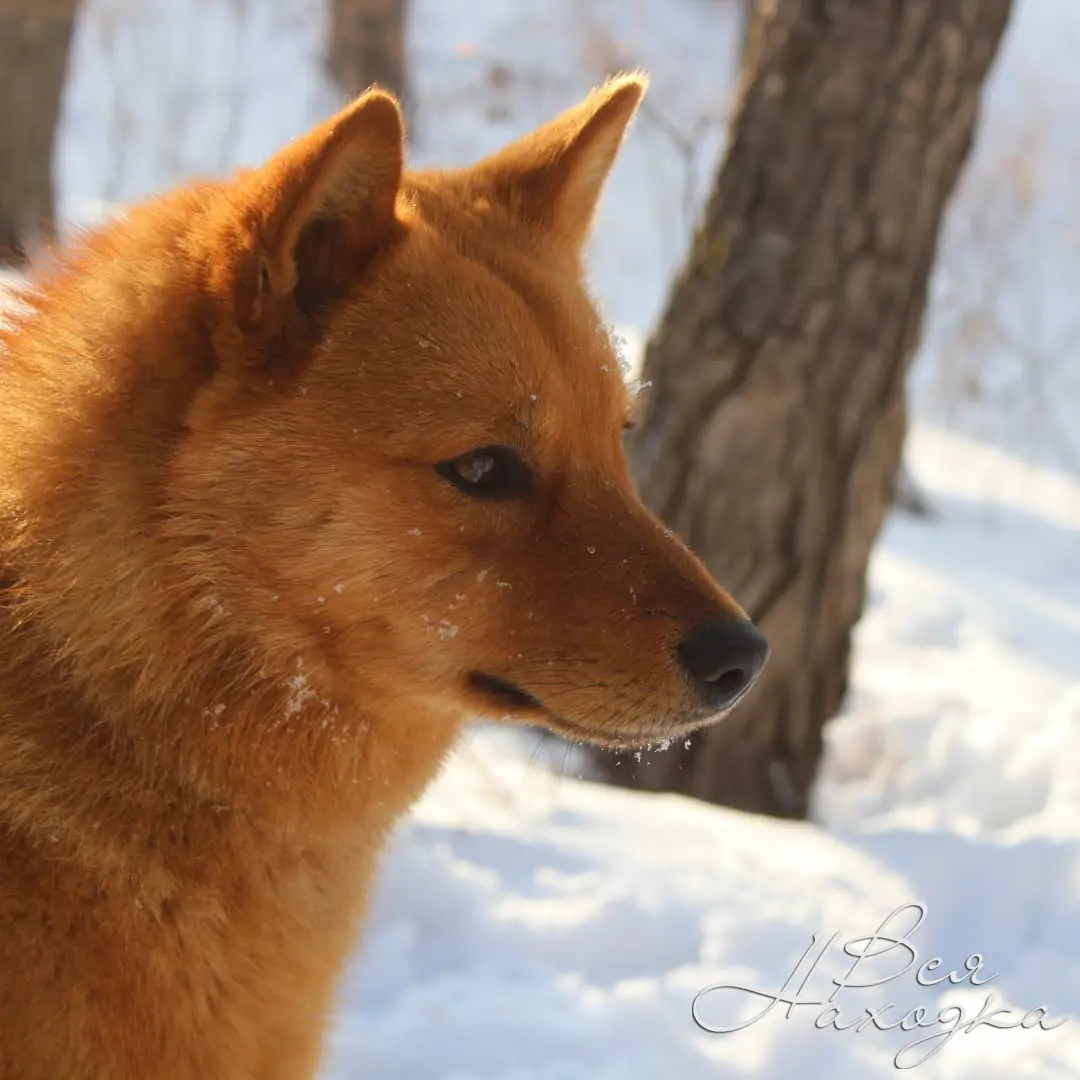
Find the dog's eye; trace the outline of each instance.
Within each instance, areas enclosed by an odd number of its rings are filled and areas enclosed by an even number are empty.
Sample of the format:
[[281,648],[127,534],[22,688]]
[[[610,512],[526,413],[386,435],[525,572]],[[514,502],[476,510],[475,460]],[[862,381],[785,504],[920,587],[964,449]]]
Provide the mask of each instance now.
[[492,498],[510,498],[525,494],[531,485],[532,474],[528,467],[514,451],[504,446],[484,446],[454,459],[436,464],[436,471],[462,491],[471,495]]

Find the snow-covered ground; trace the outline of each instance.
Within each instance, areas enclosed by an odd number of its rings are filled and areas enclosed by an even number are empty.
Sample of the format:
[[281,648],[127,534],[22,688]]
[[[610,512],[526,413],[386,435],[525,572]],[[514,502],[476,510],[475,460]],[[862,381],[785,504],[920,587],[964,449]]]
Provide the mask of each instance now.
[[[693,1080],[732,1075],[777,1080],[870,1080],[909,1066],[928,1078],[1080,1078],[1080,846],[1080,517],[1079,358],[1071,336],[1080,229],[1075,174],[1080,8],[1073,0],[1017,0],[1017,16],[989,90],[984,140],[948,225],[925,348],[915,370],[909,463],[939,512],[936,521],[890,518],[872,561],[869,606],[858,632],[850,701],[829,730],[813,825],[762,820],[681,799],[610,790],[566,775],[562,756],[510,732],[477,728],[395,838],[364,940],[342,997],[326,1080]],[[642,65],[654,71],[654,91],[613,178],[592,251],[596,293],[637,343],[657,317],[717,154],[735,47],[730,4],[713,0],[412,0],[410,42],[417,100],[415,160],[458,162],[485,152],[572,101],[610,69]],[[324,19],[318,0],[87,0],[68,93],[58,173],[64,216],[79,221],[195,172],[214,172],[258,159],[332,107],[333,95],[316,68]],[[912,928],[917,961],[903,945],[848,948],[883,954],[856,963],[843,944],[870,936],[899,908],[887,933],[900,940]],[[736,1033],[705,1030],[744,1024],[769,1003],[749,991],[822,1002],[774,1009]],[[1012,1010],[966,1031],[988,995]],[[917,1031],[881,1030],[921,1005],[927,1010]],[[1015,1026],[1041,1005],[1047,1030]],[[844,1031],[869,1008],[880,1009],[876,1025]]]

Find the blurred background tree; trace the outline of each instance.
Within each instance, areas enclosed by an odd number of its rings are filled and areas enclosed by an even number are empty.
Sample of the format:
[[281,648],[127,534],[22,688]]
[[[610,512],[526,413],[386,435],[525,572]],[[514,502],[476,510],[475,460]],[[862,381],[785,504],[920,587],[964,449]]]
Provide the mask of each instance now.
[[53,226],[53,180],[52,171],[54,135],[58,121],[78,0],[0,0],[0,264],[16,264],[24,258],[26,244],[51,233]]
[[942,217],[971,147],[983,85],[1008,21],[1011,0],[768,0],[759,0],[747,14],[742,72],[728,150],[683,271],[674,284],[665,315],[646,352],[643,377],[650,384],[640,425],[628,442],[631,459],[645,502],[693,547],[768,634],[774,655],[759,685],[729,719],[667,752],[635,758],[597,754],[596,761],[606,779],[651,790],[674,790],[743,809],[786,817],[805,817],[822,749],[822,726],[837,711],[846,690],[852,631],[862,612],[870,551],[894,494],[905,431],[905,375],[916,351]]
[[330,25],[326,61],[329,72],[346,97],[354,97],[375,82],[396,93],[408,109],[408,92],[405,53],[406,0],[332,0],[330,7]]

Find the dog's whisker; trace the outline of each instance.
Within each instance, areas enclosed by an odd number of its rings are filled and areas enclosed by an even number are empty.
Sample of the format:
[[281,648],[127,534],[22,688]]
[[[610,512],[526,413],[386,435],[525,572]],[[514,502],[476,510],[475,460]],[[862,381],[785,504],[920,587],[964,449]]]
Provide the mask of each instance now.
[[564,751],[558,774],[558,779],[564,779],[566,776],[566,770],[570,757],[574,750],[574,743],[567,741],[565,745]]
[[540,759],[540,755],[550,738],[549,733],[540,729],[537,733],[537,739],[536,744],[527,762],[526,775],[529,775],[534,769],[539,768]]

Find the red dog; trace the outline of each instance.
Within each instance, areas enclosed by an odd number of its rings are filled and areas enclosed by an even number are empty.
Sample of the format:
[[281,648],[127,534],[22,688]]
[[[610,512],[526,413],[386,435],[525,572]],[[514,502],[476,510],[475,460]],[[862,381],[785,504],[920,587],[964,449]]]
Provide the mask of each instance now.
[[0,1075],[5,1080],[294,1080],[316,1072],[335,985],[354,942],[380,848],[391,826],[431,780],[465,719],[480,714],[545,725],[571,738],[626,745],[680,735],[728,710],[753,682],[767,658],[767,644],[693,556],[639,504],[620,445],[629,402],[607,334],[583,286],[581,252],[604,179],[644,88],[641,78],[622,77],[537,131],[469,169],[403,173],[402,120],[394,98],[373,90],[254,172],[166,194],[91,235],[36,278],[2,339],[0,431]]

